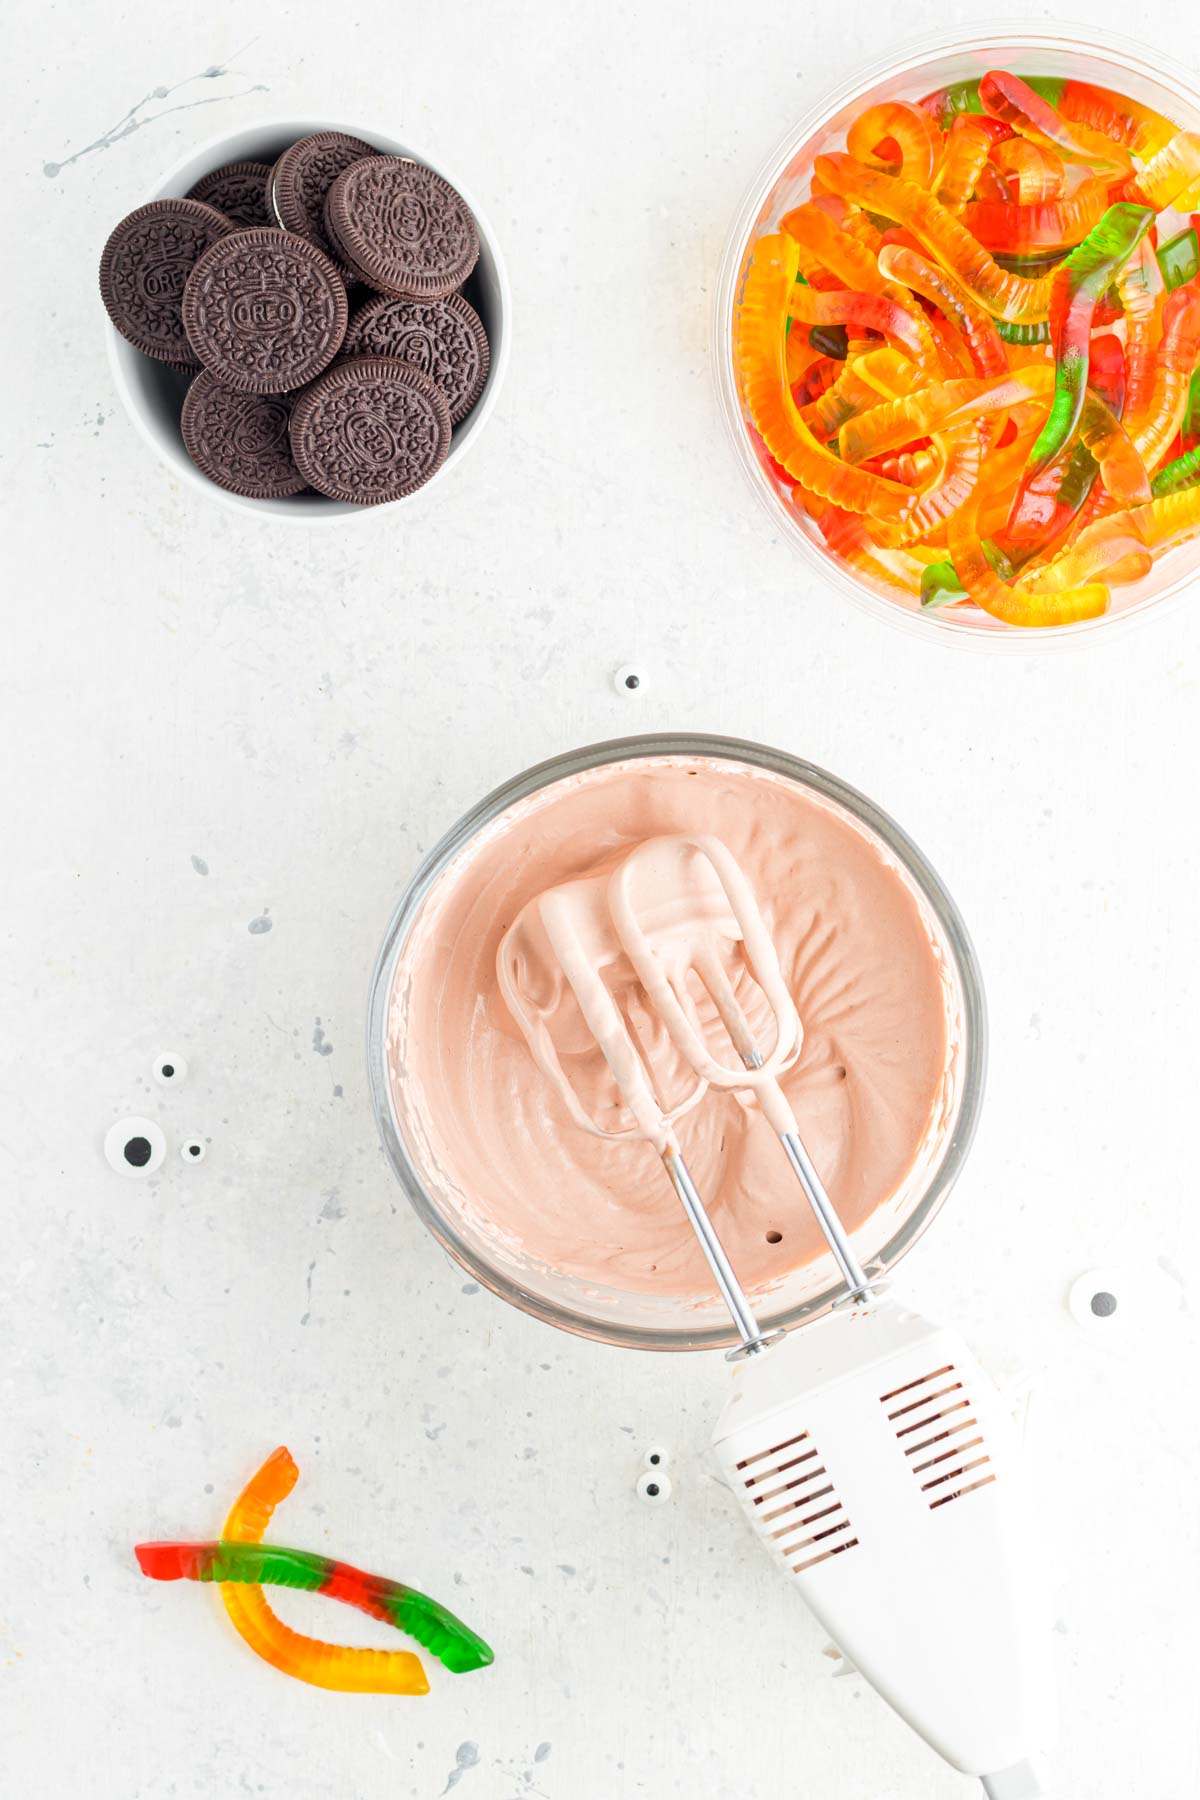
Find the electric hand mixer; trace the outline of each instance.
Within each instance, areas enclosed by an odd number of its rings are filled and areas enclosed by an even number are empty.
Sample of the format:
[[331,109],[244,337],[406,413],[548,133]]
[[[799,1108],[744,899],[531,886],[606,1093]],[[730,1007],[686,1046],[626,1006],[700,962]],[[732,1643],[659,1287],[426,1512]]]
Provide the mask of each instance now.
[[[807,1152],[778,1079],[799,1057],[803,1029],[755,897],[727,846],[707,835],[647,839],[606,874],[566,883],[530,900],[503,938],[496,961],[502,994],[533,1055],[580,1127],[597,1136],[650,1141],[662,1159],[741,1337],[735,1383],[714,1435],[715,1456],[757,1535],[824,1625],[839,1651],[953,1767],[980,1777],[991,1800],[1031,1800],[1048,1794],[1037,1759],[1053,1731],[1053,1676],[1032,1570],[1034,1538],[1026,1507],[1017,1434],[1008,1406],[961,1337],[872,1289]],[[752,1098],[777,1134],[848,1289],[829,1316],[791,1335],[761,1332],[682,1156],[674,1126],[711,1088]],[[554,1033],[565,1006],[577,1011],[616,1084],[613,1123],[603,1124],[583,1105],[564,1068]],[[693,1077],[682,1097],[665,1108],[621,1001],[635,986]],[[729,1067],[709,1047],[718,1021],[741,1061]],[[760,1050],[757,1030],[771,1016],[771,1048]]]

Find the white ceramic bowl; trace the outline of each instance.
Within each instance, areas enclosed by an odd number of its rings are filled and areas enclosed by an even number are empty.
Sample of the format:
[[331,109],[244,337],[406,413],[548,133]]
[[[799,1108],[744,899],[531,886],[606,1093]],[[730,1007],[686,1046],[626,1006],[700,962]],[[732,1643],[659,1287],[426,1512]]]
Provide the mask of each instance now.
[[164,364],[142,355],[106,322],[110,363],[119,395],[140,434],[173,473],[211,499],[240,512],[306,526],[370,519],[416,501],[458,464],[484,428],[497,399],[508,362],[511,330],[511,296],[505,266],[494,232],[471,191],[458,174],[420,148],[362,122],[283,117],[212,138],[173,165],[139,203],[185,195],[201,176],[226,163],[249,160],[271,163],[296,139],[321,131],[337,131],[357,136],[386,153],[414,158],[448,180],[464,198],[476,220],[480,245],[479,261],[464,290],[482,320],[489,341],[490,363],[484,390],[468,417],[454,429],[449,453],[436,475],[412,496],[388,504],[359,507],[312,493],[281,499],[252,499],[228,493],[201,473],[185,451],[178,422],[187,380]]

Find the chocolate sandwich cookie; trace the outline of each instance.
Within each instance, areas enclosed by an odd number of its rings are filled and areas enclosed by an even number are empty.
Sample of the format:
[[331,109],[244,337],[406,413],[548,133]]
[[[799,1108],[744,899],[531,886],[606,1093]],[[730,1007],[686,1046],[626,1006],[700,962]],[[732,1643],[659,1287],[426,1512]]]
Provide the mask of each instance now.
[[424,166],[410,160],[377,155],[353,163],[329,188],[324,211],[326,230],[335,250],[361,280],[376,290],[393,296],[430,299],[445,296],[461,286],[474,268],[480,249],[475,221],[464,200],[449,183]]
[[222,384],[205,369],[194,378],[184,399],[181,418],[183,443],[194,463],[208,478],[232,493],[255,499],[287,497],[303,491],[307,484],[294,463],[288,430],[295,396],[238,392]]
[[157,200],[135,210],[119,223],[107,240],[100,263],[99,282],[102,299],[114,328],[141,352],[157,360],[198,366],[199,361],[186,336],[182,316],[182,301],[187,279],[202,254],[236,229],[217,209],[191,198]]
[[[322,211],[327,193],[334,180],[356,161],[377,155],[376,148],[348,134],[324,131],[299,140],[281,155],[270,172],[269,201],[276,223],[316,245],[340,265],[340,259],[325,232]],[[349,269],[342,269],[344,279],[351,279]]]
[[431,379],[406,362],[367,356],[340,363],[311,386],[297,399],[290,426],[292,453],[298,468],[312,487],[331,498],[364,505],[393,501],[413,492],[433,476],[447,455],[452,431],[447,400]]
[[249,161],[227,164],[202,177],[189,191],[189,197],[202,201],[218,210],[236,225],[246,228],[264,228],[274,224],[267,202],[267,186],[271,173],[271,165]]
[[490,360],[487,336],[476,312],[459,293],[434,300],[395,299],[383,295],[370,301],[352,317],[342,348],[344,355],[371,355],[395,358],[414,366],[433,380],[448,401],[452,426],[461,422],[473,408],[485,385]]
[[313,379],[334,359],[344,336],[349,313],[345,287],[335,267],[320,250],[299,237],[275,228],[235,232],[212,246],[197,262],[185,286],[183,321],[191,347],[203,365],[225,385],[243,392],[280,393],[297,389]]

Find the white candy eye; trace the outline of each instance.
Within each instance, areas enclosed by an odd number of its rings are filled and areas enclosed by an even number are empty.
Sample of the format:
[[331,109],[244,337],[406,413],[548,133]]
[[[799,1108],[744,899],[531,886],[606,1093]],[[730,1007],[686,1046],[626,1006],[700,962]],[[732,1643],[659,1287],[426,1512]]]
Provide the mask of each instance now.
[[614,688],[619,695],[629,698],[644,691],[647,681],[645,672],[640,666],[631,664],[623,666],[616,670],[612,678]]
[[104,1142],[105,1156],[112,1168],[125,1176],[139,1178],[154,1174],[161,1167],[166,1155],[166,1140],[160,1126],[144,1118],[128,1118],[116,1122],[107,1132]]
[[649,1505],[663,1505],[671,1498],[672,1485],[667,1474],[657,1469],[647,1469],[639,1479],[636,1490],[639,1497]]
[[185,1139],[180,1148],[181,1160],[186,1164],[200,1163],[206,1155],[206,1147],[203,1141],[196,1137]]
[[187,1077],[188,1069],[186,1059],[173,1053],[165,1053],[156,1059],[154,1067],[154,1078],[162,1087],[179,1087]]
[[647,1447],[644,1456],[644,1464],[647,1470],[664,1470],[670,1459],[669,1452],[666,1447],[657,1444]]

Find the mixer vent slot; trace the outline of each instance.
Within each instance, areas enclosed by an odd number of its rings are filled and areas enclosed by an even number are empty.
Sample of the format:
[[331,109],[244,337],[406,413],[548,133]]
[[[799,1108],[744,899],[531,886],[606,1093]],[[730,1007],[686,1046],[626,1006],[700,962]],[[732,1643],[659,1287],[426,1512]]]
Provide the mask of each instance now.
[[881,1401],[931,1511],[995,1481],[995,1472],[981,1473],[991,1462],[972,1406],[954,1365],[946,1365],[880,1397]]
[[858,1541],[821,1456],[809,1433],[803,1432],[737,1463],[753,1507],[762,1509],[754,1516],[757,1531],[794,1574],[799,1574],[856,1546]]

